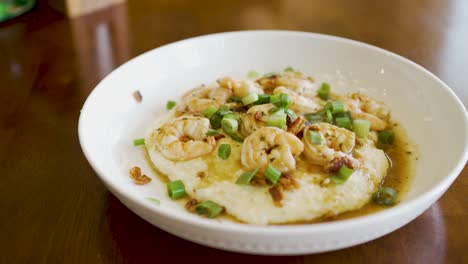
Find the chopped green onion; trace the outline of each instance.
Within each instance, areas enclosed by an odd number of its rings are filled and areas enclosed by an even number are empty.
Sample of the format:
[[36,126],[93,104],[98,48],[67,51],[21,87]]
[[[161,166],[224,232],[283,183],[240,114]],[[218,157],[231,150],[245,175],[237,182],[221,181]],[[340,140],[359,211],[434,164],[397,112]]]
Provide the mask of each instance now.
[[229,115],[225,115],[221,121],[221,126],[226,133],[233,133],[237,132],[238,128],[238,123],[237,119],[230,117],[227,116]]
[[322,112],[318,112],[314,113],[308,113],[304,114],[304,116],[307,120],[309,122],[313,124],[315,123],[319,123],[324,121],[324,117]]
[[214,218],[223,212],[223,207],[212,201],[208,200],[206,201],[205,201],[196,205],[195,209],[196,211],[199,215],[203,215],[209,218]]
[[175,105],[176,107],[176,102],[174,101],[168,101],[166,105],[166,109],[169,110],[171,110]]
[[274,167],[270,164],[269,164],[266,170],[265,169],[264,175],[272,184],[276,184],[278,181],[281,175],[281,172],[279,171]]
[[257,101],[258,101],[259,97],[258,98],[258,94],[254,93],[252,93],[242,98],[242,102],[244,105],[248,105],[253,103]]
[[174,199],[178,199],[186,195],[185,187],[184,183],[180,180],[176,180],[176,181],[169,182],[167,185],[168,193],[170,198],[176,200]]
[[343,165],[338,172],[338,174],[336,175],[331,176],[330,179],[332,181],[336,184],[342,184],[347,181],[350,176],[354,173],[354,171],[345,165]]
[[309,139],[312,144],[319,145],[322,143],[322,138],[320,134],[321,133],[317,133],[319,132],[309,130],[308,133]]
[[378,137],[379,137],[379,141],[384,144],[392,145],[394,141],[394,133],[392,131],[388,130],[383,130],[385,131],[380,131]]
[[320,98],[324,100],[328,100],[330,96],[330,85],[328,83],[324,82],[324,84],[323,82],[318,90],[318,94]]
[[155,198],[147,197],[146,199],[152,202],[157,205],[160,205],[160,200],[159,200]]
[[284,108],[276,107],[274,107],[270,109],[269,110],[268,112],[272,114],[279,114],[279,110],[280,111],[284,112]]
[[208,136],[212,136],[220,134],[219,133],[219,131],[213,129],[209,129],[206,135]]
[[234,140],[238,142],[243,142],[244,140],[244,139],[235,133],[230,133],[226,132],[227,136],[228,135]]
[[218,155],[221,159],[225,160],[229,158],[231,151],[231,146],[228,144],[221,144],[218,149]]
[[213,105],[210,106],[201,113],[207,118],[210,118],[215,112],[216,114],[217,108]]
[[230,110],[229,106],[223,105],[210,117],[210,122],[211,126],[215,129],[219,129],[221,126],[221,122],[224,116],[232,112]]
[[336,124],[339,128],[340,127],[348,129],[351,129],[351,120],[347,117],[339,117],[335,119]]
[[143,138],[139,138],[141,139],[135,139],[133,142],[134,146],[138,146],[146,144],[145,143],[145,139]]
[[290,66],[287,67],[283,70],[286,72],[292,72],[295,70]]
[[293,111],[290,109],[286,109],[285,112],[292,120],[295,120],[297,118],[297,114]]
[[255,79],[259,77],[259,76],[258,72],[254,71],[249,71],[247,75],[249,79],[250,78],[251,79]]
[[326,110],[325,113],[325,121],[329,123],[331,123],[333,120],[333,116],[330,110]]
[[230,98],[229,96],[229,101],[231,102],[242,103],[242,98],[235,96],[231,96]]
[[330,102],[325,106],[326,108],[328,104],[333,115],[344,112],[344,105],[339,101],[332,101],[334,102]]
[[266,73],[262,76],[266,78],[274,76],[278,73],[275,72],[270,72]]
[[381,187],[377,192],[373,194],[372,199],[374,202],[380,205],[384,205],[389,206],[394,204],[396,200],[397,196],[397,192],[393,189],[389,187]]
[[259,169],[258,168],[251,172],[246,172],[244,173],[237,179],[236,184],[249,184],[253,177],[258,173]]
[[271,96],[270,99],[270,103],[271,103],[278,107],[288,107],[291,101],[287,93],[281,93],[280,94],[276,94]]
[[258,100],[254,103],[257,104],[266,104],[270,102],[270,98],[271,96],[267,94],[258,94]]
[[285,128],[287,123],[287,118],[286,120],[287,115],[283,112],[285,111],[279,111],[272,115],[271,114],[267,122],[268,127],[269,126],[276,127],[283,129]]
[[359,137],[363,138],[367,137],[368,134],[370,130],[370,123],[368,120],[356,119],[357,120],[353,120],[353,130],[355,134]]

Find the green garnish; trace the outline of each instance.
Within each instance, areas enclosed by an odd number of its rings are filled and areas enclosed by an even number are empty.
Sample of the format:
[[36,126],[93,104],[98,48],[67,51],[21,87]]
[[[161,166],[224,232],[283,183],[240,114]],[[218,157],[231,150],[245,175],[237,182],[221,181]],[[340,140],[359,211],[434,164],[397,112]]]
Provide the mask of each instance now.
[[251,79],[255,79],[259,77],[259,76],[258,72],[254,71],[249,71],[247,75],[249,79],[250,78]]
[[207,118],[210,118],[218,109],[213,105],[210,106],[201,113]]
[[171,110],[175,105],[176,107],[176,102],[174,101],[168,101],[166,105],[166,109],[169,110]]
[[180,180],[175,180],[177,181],[174,181],[167,183],[167,188],[169,197],[172,199],[178,199],[186,195],[185,187],[184,183]]
[[219,129],[221,126],[221,122],[224,116],[230,113],[231,113],[230,109],[228,106],[224,105],[222,105],[210,118],[209,117],[211,126],[215,129]]
[[280,93],[280,94],[276,94],[271,96],[270,99],[270,103],[278,107],[284,107],[284,108],[288,107],[291,101],[287,93]]
[[146,199],[152,202],[157,205],[160,205],[160,200],[155,198],[147,197]]
[[338,127],[346,128],[347,129],[351,129],[351,119],[348,117],[337,117],[339,118],[335,118],[335,122]]
[[230,98],[229,96],[229,101],[231,102],[242,103],[242,98],[235,96],[231,96]]
[[295,70],[290,66],[287,67],[283,70],[286,72],[292,72]]
[[304,114],[304,116],[308,122],[312,123],[311,124],[323,122],[324,120],[324,112],[319,112],[321,111],[314,113],[308,113]]
[[196,205],[195,210],[199,215],[203,215],[209,218],[214,218],[223,212],[223,207],[212,201],[208,200],[206,201],[205,201]]
[[288,108],[288,109],[285,110],[285,113],[293,120],[295,120],[297,118],[297,114],[295,112]]
[[336,175],[331,176],[330,179],[332,181],[336,184],[342,184],[347,181],[350,176],[354,173],[354,170],[351,169],[345,165],[343,165],[338,172],[338,174]]
[[225,160],[229,158],[231,151],[231,146],[228,144],[221,144],[218,149],[218,155],[221,159]]
[[309,130],[308,132],[308,136],[311,143],[316,145],[320,145],[322,142],[322,138],[320,134],[321,133],[317,133],[319,132]]
[[258,95],[259,94],[253,93],[250,94],[242,98],[241,100],[244,105],[248,105],[253,103],[257,101],[258,101],[259,98]]
[[270,163],[264,173],[264,176],[273,184],[277,184],[278,181],[281,175],[281,172],[279,171],[274,167],[273,167]]
[[328,100],[330,96],[330,85],[328,83],[324,82],[324,84],[323,82],[318,90],[318,93],[319,97],[323,100]]
[[238,121],[236,116],[232,114],[228,114],[223,117],[221,121],[221,126],[226,133],[236,133],[238,129]]
[[330,110],[333,115],[338,114],[344,112],[344,105],[339,101],[331,101],[333,102],[329,102],[325,105],[325,109],[328,110]]
[[285,111],[278,111],[274,114],[270,115],[269,120],[268,118],[267,124],[268,126],[277,127],[282,129],[286,127],[287,121],[287,115],[283,112]]
[[370,122],[367,120],[360,119],[357,119],[353,120],[353,130],[355,134],[359,137],[363,138],[367,137],[368,134],[370,130]]
[[266,78],[274,76],[278,73],[275,72],[270,72],[266,73],[262,76]]
[[212,136],[220,134],[219,133],[219,131],[213,129],[209,129],[206,135],[208,136]]
[[243,142],[244,140],[245,139],[241,137],[235,133],[225,133],[229,136],[234,140],[238,142]]
[[251,172],[246,172],[244,173],[237,179],[236,184],[249,184],[253,177],[258,173],[259,169],[258,168]]
[[258,105],[259,104],[266,104],[270,102],[270,98],[271,96],[267,94],[258,94],[258,100],[254,103]]
[[134,146],[138,146],[146,144],[145,143],[145,139],[143,138],[139,138],[141,139],[135,139],[133,142]]
[[331,123],[333,120],[333,116],[330,110],[326,110],[324,115],[324,119],[326,122]]
[[385,131],[380,131],[378,137],[380,142],[384,144],[392,145],[394,141],[394,133],[392,131],[388,130],[383,130]]
[[393,189],[389,187],[381,187],[378,191],[373,194],[372,199],[376,204],[382,205],[389,206],[394,204],[396,200],[397,196],[397,192]]

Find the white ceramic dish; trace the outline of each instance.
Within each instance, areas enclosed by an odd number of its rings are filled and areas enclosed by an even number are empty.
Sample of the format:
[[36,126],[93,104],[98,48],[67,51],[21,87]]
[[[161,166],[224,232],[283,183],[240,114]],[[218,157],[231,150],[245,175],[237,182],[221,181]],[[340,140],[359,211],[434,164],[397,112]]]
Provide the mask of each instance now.
[[[82,148],[88,160],[104,183],[115,196],[131,210],[149,222],[170,233],[200,244],[232,251],[258,254],[287,255],[321,252],[353,246],[382,236],[406,224],[422,213],[444,193],[461,171],[468,158],[468,123],[467,112],[457,97],[442,81],[420,66],[393,53],[359,42],[330,36],[308,33],[280,31],[246,31],[203,36],[174,43],[145,53],[124,64],[106,77],[92,92],[83,107],[79,122],[79,135]],[[177,99],[186,90],[225,75],[244,77],[248,70],[263,72],[280,70],[289,65],[293,66],[318,79],[330,82],[333,88],[340,91],[364,89],[370,95],[385,101],[391,107],[393,117],[405,127],[409,136],[419,147],[420,155],[412,185],[400,204],[377,213],[348,220],[326,223],[279,226],[257,226],[203,218],[185,211],[182,205],[167,198],[164,184],[154,177],[150,184],[143,186],[134,185],[129,178],[128,171],[131,166],[138,165],[151,176],[151,172],[144,158],[142,149],[132,146],[132,139],[143,137],[150,127],[154,117],[165,112],[166,101]],[[138,89],[144,97],[142,103],[136,103],[131,94]],[[154,197],[161,201],[159,207],[145,197]]]

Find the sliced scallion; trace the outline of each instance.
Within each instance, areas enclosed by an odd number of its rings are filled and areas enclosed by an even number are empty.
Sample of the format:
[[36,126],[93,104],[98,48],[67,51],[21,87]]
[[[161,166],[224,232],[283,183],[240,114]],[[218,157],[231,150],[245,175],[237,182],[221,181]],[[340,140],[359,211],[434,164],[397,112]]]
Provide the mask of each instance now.
[[258,94],[254,93],[252,93],[242,98],[242,102],[244,105],[248,105],[253,103],[257,101],[258,101],[259,97],[258,98]]
[[242,98],[235,96],[231,96],[230,98],[229,96],[229,101],[231,102],[242,103]]
[[293,111],[290,109],[286,109],[285,112],[292,120],[295,120],[297,118],[297,114]]
[[286,72],[292,72],[295,70],[290,66],[287,67],[283,70]]
[[370,130],[370,122],[367,120],[360,119],[357,119],[353,120],[353,130],[355,134],[359,137],[363,138],[367,137],[368,134]]
[[324,115],[324,119],[326,122],[331,123],[333,120],[333,116],[330,110],[326,110]]
[[174,199],[178,199],[186,195],[185,187],[184,183],[180,180],[176,180],[168,183],[167,186],[168,193],[170,198],[176,200]]
[[258,72],[254,71],[249,71],[247,75],[247,77],[251,79],[255,79],[259,77],[259,76]]
[[146,144],[145,143],[145,139],[143,138],[139,138],[141,139],[135,139],[133,142],[134,146],[138,146]]
[[267,168],[264,173],[264,176],[273,184],[277,184],[278,181],[281,175],[281,172],[276,169],[275,167],[270,164],[269,164]]
[[174,107],[176,106],[176,102],[174,101],[168,101],[166,105],[166,109],[169,110],[170,110]]
[[319,97],[323,100],[328,100],[330,96],[330,85],[328,83],[324,82],[324,84],[323,82],[318,90],[318,93]]
[[257,104],[266,104],[270,102],[270,98],[271,96],[267,94],[258,94],[258,100],[254,103]]
[[283,112],[285,111],[279,111],[272,115],[271,114],[267,122],[268,127],[269,126],[276,127],[283,129],[286,127],[287,121],[287,115]]
[[324,116],[322,112],[318,112],[314,113],[308,113],[304,114],[304,116],[308,122],[312,123],[319,123],[324,121]]
[[389,187],[381,187],[378,191],[373,194],[372,199],[376,204],[382,205],[389,206],[394,204],[396,200],[397,196],[397,192],[393,189]]
[[210,106],[201,113],[207,118],[210,118],[217,110],[217,108],[213,105]]
[[195,210],[199,215],[203,215],[209,218],[214,218],[223,212],[223,207],[212,201],[208,200],[206,201],[205,201],[196,205]]
[[344,105],[339,101],[334,101],[330,103],[329,103],[331,107],[331,109],[330,109],[333,115],[344,112]]
[[259,169],[258,168],[251,172],[246,172],[244,173],[237,179],[236,184],[249,184],[253,177],[258,173]]
[[383,130],[385,131],[380,131],[378,137],[380,142],[384,144],[392,145],[394,141],[394,133],[392,131],[388,130]]
[[160,205],[160,200],[155,198],[149,197],[146,198],[146,199],[152,202],[157,205]]
[[206,135],[208,136],[212,136],[220,134],[219,133],[219,131],[213,129],[209,129]]
[[337,175],[334,175],[330,177],[330,180],[334,182],[336,184],[342,184],[347,181],[350,176],[354,173],[354,170],[351,169],[345,165],[343,165],[338,172]]
[[317,145],[323,144],[322,143],[322,138],[320,134],[321,133],[317,133],[319,132],[309,130],[308,132],[308,136],[311,143]]
[[222,105],[210,118],[209,117],[211,126],[215,129],[219,129],[221,126],[221,122],[224,116],[230,113],[231,113],[230,109],[228,106],[224,105]]
[[270,103],[271,103],[278,107],[288,107],[291,101],[287,93],[281,93],[280,94],[276,94],[271,96],[270,99]]
[[228,144],[220,144],[219,148],[218,149],[218,155],[221,159],[225,160],[229,158],[231,151],[231,146]]
[[335,119],[335,122],[338,127],[346,128],[347,129],[351,129],[351,121],[349,117],[339,117]]
[[236,133],[238,129],[238,122],[236,118],[230,117],[227,115],[223,117],[223,118],[221,121],[221,126],[226,133]]

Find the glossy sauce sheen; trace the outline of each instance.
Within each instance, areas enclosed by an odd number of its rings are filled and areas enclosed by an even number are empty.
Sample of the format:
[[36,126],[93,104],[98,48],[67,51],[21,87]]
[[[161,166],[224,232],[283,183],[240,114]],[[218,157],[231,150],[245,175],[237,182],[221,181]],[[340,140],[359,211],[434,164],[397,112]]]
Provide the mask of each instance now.
[[[395,123],[392,128],[395,134],[395,143],[391,146],[377,146],[385,151],[392,162],[392,166],[381,185],[390,187],[396,190],[398,194],[397,204],[404,195],[408,189],[413,173],[413,164],[417,157],[414,145],[410,144],[404,131],[399,125]],[[240,157],[242,144],[227,137],[218,140],[217,147],[221,144],[227,144],[231,145],[231,153],[227,161],[219,158],[217,154],[218,148],[202,158],[208,164],[208,170],[200,176],[201,179],[199,189],[208,186],[213,182],[226,181],[235,182],[239,176],[244,170],[240,161]],[[382,210],[388,207],[378,205],[371,201],[368,204],[357,210],[346,212],[336,216],[329,216],[306,222],[300,221],[286,224],[300,224],[339,220],[362,216]],[[296,177],[301,177],[302,174],[309,173],[321,173],[321,167],[308,163],[302,156],[297,159],[297,168],[295,174]],[[163,182],[169,182],[168,178],[157,170],[152,163],[146,150],[145,157],[153,170],[154,174]],[[328,175],[324,174],[321,174],[313,179],[315,184],[320,182]],[[225,214],[219,217],[233,221],[240,222],[234,217]],[[184,198],[177,201],[183,206],[191,198]]]

